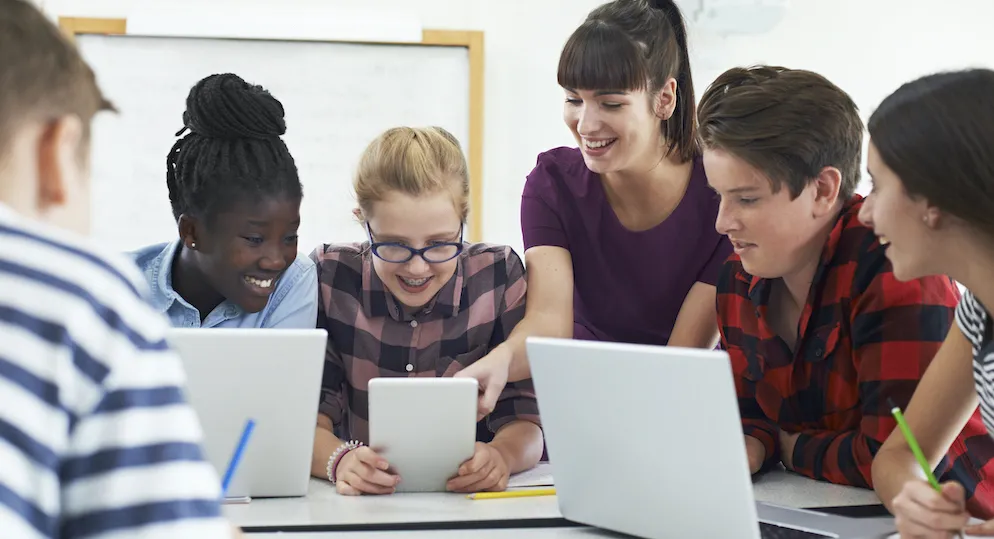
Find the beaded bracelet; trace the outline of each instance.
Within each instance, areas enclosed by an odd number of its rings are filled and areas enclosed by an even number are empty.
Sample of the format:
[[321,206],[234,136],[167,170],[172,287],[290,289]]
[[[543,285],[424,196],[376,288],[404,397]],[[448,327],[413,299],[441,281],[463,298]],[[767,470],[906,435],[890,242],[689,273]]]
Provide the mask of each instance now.
[[328,479],[332,484],[336,484],[337,479],[336,477],[337,467],[341,459],[350,451],[358,448],[364,445],[362,442],[356,440],[352,440],[342,444],[333,452],[326,465],[326,471]]

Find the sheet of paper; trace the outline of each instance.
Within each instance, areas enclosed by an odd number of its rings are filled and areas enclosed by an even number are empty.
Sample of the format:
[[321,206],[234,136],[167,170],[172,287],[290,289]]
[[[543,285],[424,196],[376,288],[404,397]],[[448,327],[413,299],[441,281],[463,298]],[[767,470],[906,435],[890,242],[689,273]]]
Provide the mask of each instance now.
[[551,464],[544,462],[532,469],[527,471],[512,475],[509,479],[508,488],[530,487],[549,486],[554,486]]

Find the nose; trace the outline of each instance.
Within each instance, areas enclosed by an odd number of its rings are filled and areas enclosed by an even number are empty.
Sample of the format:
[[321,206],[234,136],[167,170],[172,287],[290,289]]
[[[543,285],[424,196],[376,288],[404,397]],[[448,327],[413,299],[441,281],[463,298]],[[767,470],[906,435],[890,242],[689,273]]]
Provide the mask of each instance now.
[[599,129],[601,121],[599,116],[600,115],[595,106],[589,107],[585,104],[582,104],[578,113],[577,132],[582,135],[593,134]]
[[293,258],[287,260],[280,246],[274,242],[267,245],[259,262],[260,269],[269,272],[282,272],[293,260]]
[[428,271],[429,267],[428,263],[420,256],[414,256],[411,260],[407,262],[406,266],[406,270],[410,273],[414,275],[422,275]]
[[719,204],[719,208],[717,214],[715,224],[715,229],[719,234],[726,235],[738,229],[738,223],[732,211],[727,206],[727,205],[723,199]]
[[862,206],[858,214],[859,221],[865,226],[872,228],[874,227],[872,216],[875,197],[872,193],[865,198]]

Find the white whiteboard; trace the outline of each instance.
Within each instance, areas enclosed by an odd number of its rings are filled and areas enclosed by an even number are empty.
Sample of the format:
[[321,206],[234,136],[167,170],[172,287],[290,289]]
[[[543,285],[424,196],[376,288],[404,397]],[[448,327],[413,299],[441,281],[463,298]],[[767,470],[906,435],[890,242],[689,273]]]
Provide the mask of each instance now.
[[469,130],[469,50],[463,47],[122,36],[77,35],[78,46],[96,74],[99,85],[121,113],[98,115],[94,125],[92,160],[92,236],[112,249],[125,250],[177,238],[165,184],[166,156],[182,126],[182,114],[189,89],[200,79],[214,73],[232,72],[269,90],[285,106],[287,130],[284,140],[296,162],[303,188],[299,250],[308,254],[318,243],[363,240],[366,235],[351,213],[356,203],[351,191],[352,176],[363,148],[382,131],[398,125],[438,125],[454,133],[467,153]]

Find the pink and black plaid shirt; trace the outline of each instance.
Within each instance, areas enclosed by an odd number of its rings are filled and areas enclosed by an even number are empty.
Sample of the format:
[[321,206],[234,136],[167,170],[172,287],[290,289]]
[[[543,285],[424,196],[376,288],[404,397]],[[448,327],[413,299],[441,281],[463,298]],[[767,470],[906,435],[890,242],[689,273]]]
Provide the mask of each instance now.
[[[373,270],[372,256],[367,243],[359,244],[322,244],[310,255],[317,265],[320,295],[317,327],[326,329],[329,335],[323,379],[320,412],[331,418],[340,437],[368,442],[368,382],[375,377],[448,377],[484,356],[503,341],[524,315],[526,283],[522,261],[510,247],[484,244],[468,244],[459,256],[456,272],[428,305],[414,315],[407,315]],[[478,441],[488,442],[501,427],[515,420],[525,420],[540,424],[533,386],[530,380],[507,385],[492,413],[481,421],[478,430]]]

